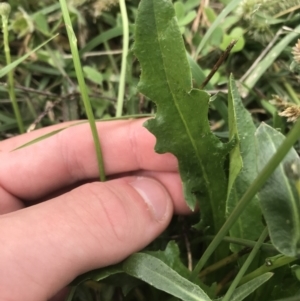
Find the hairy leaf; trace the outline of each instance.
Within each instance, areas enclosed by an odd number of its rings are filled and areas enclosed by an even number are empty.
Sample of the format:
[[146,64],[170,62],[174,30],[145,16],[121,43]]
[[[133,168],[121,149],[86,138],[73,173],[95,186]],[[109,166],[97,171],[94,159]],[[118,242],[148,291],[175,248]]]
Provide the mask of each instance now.
[[[230,138],[237,137],[238,142],[230,152],[230,167],[228,187],[228,196],[232,195],[232,189],[235,181],[243,166],[243,161],[241,151],[243,140],[240,136],[243,134],[241,127],[244,123],[245,120],[249,124],[249,114],[243,106],[236,87],[232,74],[229,80],[228,103],[228,113],[229,135]],[[250,126],[248,130],[251,137],[252,121],[251,119]],[[254,136],[255,129],[254,128],[253,135]],[[239,119],[242,118],[242,120]]]
[[225,203],[227,191],[227,181],[223,168],[225,156],[231,146],[227,144],[223,144],[211,132],[207,117],[209,101],[209,95],[204,91],[192,89],[191,73],[184,46],[171,1],[167,0],[141,0],[136,23],[135,46],[135,53],[140,62],[142,71],[141,77],[138,87],[139,91],[157,103],[157,111],[156,118],[148,121],[145,125],[157,138],[155,149],[158,153],[171,152],[177,157],[186,200],[190,208],[194,209],[196,202],[196,196],[200,198],[200,204],[202,215],[212,229],[216,230],[220,228],[225,218]]
[[[227,211],[228,215],[233,211],[238,202],[255,179],[257,176],[257,168],[256,163],[257,159],[255,141],[255,133],[256,129],[251,116],[242,103],[233,77],[231,76],[229,80],[229,93],[228,98],[229,120],[229,125],[230,137],[232,138],[237,135],[239,142],[230,153],[230,162],[229,185],[228,190]],[[262,223],[262,215],[257,196],[255,197],[240,216],[239,218],[230,231],[230,236],[241,238],[254,240],[258,238],[264,227]],[[242,247],[232,243],[231,249],[236,252],[240,250]]]
[[136,253],[129,257],[123,264],[123,270],[128,274],[144,281],[157,288],[185,301],[210,301],[211,299],[207,296],[205,292],[200,289],[200,287],[181,276],[162,261],[157,258],[147,254],[140,253]]
[[[299,181],[299,174],[296,178],[290,177],[288,170],[293,171],[293,164],[296,164],[295,167],[300,166],[297,163],[299,159],[298,155],[293,148],[268,180],[262,189],[259,193],[259,197],[264,216],[269,229],[270,237],[274,246],[284,255],[292,257],[300,255],[300,206],[299,193],[296,186]],[[258,144],[259,157],[258,164],[258,168],[262,169],[279,147],[286,137],[266,124],[261,124],[257,130],[256,136]]]
[[167,248],[163,251],[149,251],[146,253],[157,258],[161,260],[171,268],[185,278],[189,278],[190,274],[190,272],[186,266],[181,262],[180,257],[180,251],[177,245],[174,241],[170,241],[166,247]]
[[[166,247],[164,251],[147,251],[146,253],[159,259],[169,266],[171,268],[181,276],[187,279],[189,279],[191,275],[191,271],[187,269],[189,268],[183,264],[180,257],[180,251],[178,246],[174,241],[170,241]],[[208,296],[214,296],[215,294],[215,289],[214,285],[210,287],[201,282],[199,278],[198,278],[193,282],[196,284],[208,294]]]

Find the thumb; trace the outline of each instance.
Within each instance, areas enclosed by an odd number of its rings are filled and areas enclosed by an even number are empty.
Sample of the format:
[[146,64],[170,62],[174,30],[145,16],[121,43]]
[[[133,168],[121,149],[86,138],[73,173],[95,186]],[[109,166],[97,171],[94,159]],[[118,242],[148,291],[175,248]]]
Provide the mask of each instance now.
[[63,195],[49,201],[5,215],[0,218],[0,245],[5,246],[0,258],[0,300],[10,300],[39,301],[48,299],[74,279],[78,275],[87,271],[116,263],[124,259],[132,253],[139,250],[148,244],[166,228],[172,216],[173,208],[171,199],[167,191],[160,183],[153,179],[141,177],[128,177],[101,183],[92,183],[81,186]]

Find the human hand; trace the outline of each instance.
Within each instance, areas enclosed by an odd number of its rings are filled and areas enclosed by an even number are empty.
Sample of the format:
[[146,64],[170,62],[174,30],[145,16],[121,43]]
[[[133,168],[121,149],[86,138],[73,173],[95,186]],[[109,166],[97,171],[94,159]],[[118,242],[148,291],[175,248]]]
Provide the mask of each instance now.
[[48,300],[80,274],[98,268],[117,263],[144,247],[157,237],[167,226],[174,212],[184,214],[190,212],[184,202],[180,179],[177,170],[177,159],[170,154],[158,155],[154,151],[155,138],[141,124],[146,120],[130,120],[97,123],[104,160],[105,170],[110,179],[106,182],[97,182],[98,174],[95,150],[88,123],[68,128],[49,138],[27,147],[11,152],[11,150],[33,139],[64,125],[47,128],[0,142],[0,215],[0,243],[1,247],[0,266],[0,301],[41,301]]

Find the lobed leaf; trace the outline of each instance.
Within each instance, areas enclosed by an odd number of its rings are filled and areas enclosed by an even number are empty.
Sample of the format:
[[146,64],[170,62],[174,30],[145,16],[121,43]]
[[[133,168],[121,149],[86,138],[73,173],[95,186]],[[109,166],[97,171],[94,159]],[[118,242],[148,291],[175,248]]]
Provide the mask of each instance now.
[[204,91],[192,89],[191,72],[185,49],[172,4],[169,0],[141,0],[136,23],[135,44],[134,48],[141,65],[142,73],[138,87],[139,91],[157,103],[157,118],[147,121],[145,125],[149,131],[155,135],[157,139],[155,150],[159,153],[171,152],[177,157],[186,200],[190,208],[194,209],[196,202],[196,196],[200,198],[202,215],[212,229],[216,230],[220,228],[225,219],[225,202],[227,190],[227,180],[223,169],[225,156],[228,152],[231,145],[222,143],[211,132],[207,116],[209,103],[209,94]]

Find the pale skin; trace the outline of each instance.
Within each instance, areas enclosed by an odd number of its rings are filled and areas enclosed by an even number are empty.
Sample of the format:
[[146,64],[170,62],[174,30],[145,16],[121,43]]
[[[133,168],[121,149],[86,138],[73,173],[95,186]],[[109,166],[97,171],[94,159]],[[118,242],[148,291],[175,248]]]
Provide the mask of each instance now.
[[71,127],[49,138],[27,147],[12,152],[13,149],[46,133],[65,126],[65,124],[47,128],[0,142],[0,244],[1,248],[0,265],[0,301],[45,301],[52,298],[77,276],[87,271],[120,262],[134,252],[140,250],[156,238],[168,225],[174,213],[187,214],[189,210],[184,201],[176,158],[170,154],[159,155],[154,152],[155,137],[142,126],[144,120],[97,122],[98,130],[103,152],[105,170],[109,180],[102,183],[97,181],[98,175],[95,151],[89,126],[87,123]]

